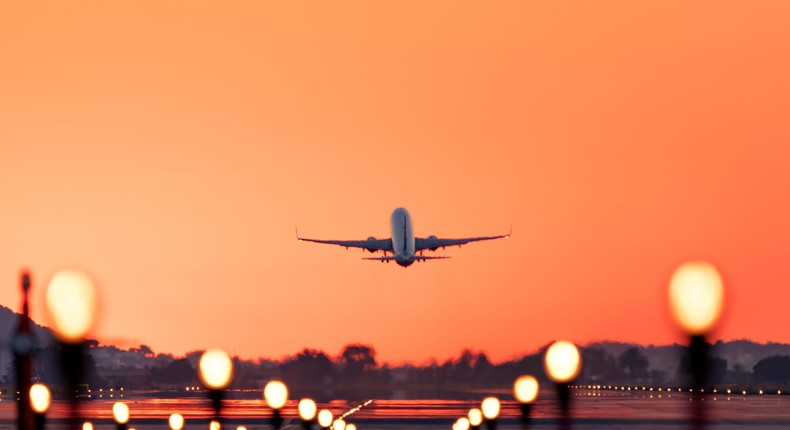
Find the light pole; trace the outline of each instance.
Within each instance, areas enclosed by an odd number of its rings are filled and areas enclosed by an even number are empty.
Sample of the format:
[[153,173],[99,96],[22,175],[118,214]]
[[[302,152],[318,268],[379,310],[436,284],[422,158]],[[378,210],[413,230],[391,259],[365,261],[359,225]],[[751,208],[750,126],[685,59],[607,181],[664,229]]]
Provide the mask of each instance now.
[[112,406],[113,418],[117,425],[117,430],[126,430],[128,422],[130,418],[130,411],[128,406],[123,402],[117,402]]
[[332,425],[333,420],[333,416],[332,412],[326,409],[322,409],[318,414],[317,420],[320,427],[324,430],[329,429]]
[[710,263],[698,261],[683,264],[676,269],[671,278],[669,288],[669,302],[672,315],[680,327],[689,337],[688,354],[694,392],[699,401],[693,404],[691,423],[693,428],[702,429],[705,424],[705,412],[701,396],[709,381],[709,371],[710,365],[709,346],[705,338],[715,327],[722,313],[724,298],[724,288],[722,279],[716,268]]
[[168,423],[170,430],[182,430],[184,426],[185,420],[184,422],[184,418],[181,414],[176,413],[169,415]]
[[[35,339],[32,334],[29,313],[29,293],[31,286],[30,272],[24,271],[21,277],[22,299],[22,310],[18,326],[12,337],[11,348],[15,358],[15,371],[18,393],[29,393],[32,376],[32,353],[35,346]],[[30,397],[21,395],[17,404],[17,429],[22,430],[32,429],[36,424],[31,413]]]
[[85,337],[94,325],[96,317],[97,295],[96,287],[88,275],[80,271],[74,270],[60,270],[54,274],[48,285],[46,293],[46,306],[61,345],[61,365],[66,385],[66,391],[69,401],[69,429],[76,430],[80,429],[80,413],[77,392],[78,386],[82,382],[83,374],[85,347]]
[[279,429],[283,422],[280,410],[286,403],[288,399],[288,393],[287,386],[281,381],[274,380],[269,382],[265,387],[263,392],[264,398],[267,404],[273,411],[271,421],[274,428]]
[[514,397],[520,403],[521,412],[522,426],[526,429],[530,427],[531,423],[531,411],[532,405],[537,397],[539,389],[539,385],[537,379],[531,375],[521,375],[514,383]]
[[570,426],[570,393],[569,384],[578,376],[581,366],[581,356],[578,349],[573,343],[566,341],[557,341],[550,346],[546,352],[544,359],[544,363],[546,371],[550,379],[555,382],[559,404],[561,410],[560,427],[567,430]]
[[481,425],[483,420],[483,416],[482,411],[478,408],[471,408],[469,411],[467,416],[470,423],[470,430],[478,430],[480,425]]
[[316,402],[308,398],[304,398],[300,400],[298,406],[298,410],[303,426],[305,430],[311,430],[313,422],[315,421],[317,410]]
[[227,353],[220,349],[209,349],[204,352],[199,361],[199,376],[202,382],[208,389],[208,393],[214,412],[214,421],[220,424],[222,413],[223,390],[230,384],[233,373],[233,364],[231,359]]
[[497,421],[500,411],[501,407],[500,402],[496,397],[486,397],[481,404],[481,408],[482,414],[485,419],[486,426],[488,430],[496,430]]
[[35,415],[35,430],[43,430],[45,426],[46,415],[51,403],[51,395],[50,391],[46,385],[39,383],[37,383],[32,385],[29,391],[29,398],[31,407]]

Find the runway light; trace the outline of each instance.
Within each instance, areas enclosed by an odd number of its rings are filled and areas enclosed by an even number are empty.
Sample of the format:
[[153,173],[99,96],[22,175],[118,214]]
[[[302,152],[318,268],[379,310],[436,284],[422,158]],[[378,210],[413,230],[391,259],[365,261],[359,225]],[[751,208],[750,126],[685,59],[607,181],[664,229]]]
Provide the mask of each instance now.
[[746,395],[747,391],[746,393],[746,390],[743,390],[742,393],[744,395]]
[[763,393],[764,393],[762,389],[759,390],[759,395],[763,395]]
[[557,341],[548,348],[545,357],[544,364],[549,377],[556,383],[567,383],[574,379],[578,374],[580,369],[581,357],[578,349],[573,343],[566,341]]
[[209,349],[203,353],[199,361],[199,375],[201,380],[209,389],[216,390],[221,390],[227,387],[230,383],[233,372],[233,367],[231,359],[227,353],[220,349]]
[[49,408],[51,403],[51,393],[47,386],[40,383],[36,383],[31,386],[29,394],[31,406],[35,413],[40,414],[45,414]]
[[731,389],[727,389],[727,394],[731,394]]
[[344,430],[346,426],[346,422],[341,419],[336,419],[332,424],[332,426],[333,430]]
[[323,428],[327,428],[331,426],[333,421],[333,416],[332,412],[326,409],[322,409],[318,414],[318,421],[319,425]]
[[724,289],[722,280],[717,270],[712,264],[701,261],[683,263],[673,274],[670,282],[669,293],[670,306],[675,319],[684,331],[691,335],[705,335],[714,327],[720,316],[723,307]]
[[94,430],[94,428],[93,423],[85,421],[82,426],[82,430]]
[[272,409],[279,410],[286,404],[288,397],[288,391],[286,385],[280,381],[275,380],[268,382],[264,389],[264,397],[266,402]]
[[495,397],[486,397],[482,402],[481,407],[482,413],[484,417],[488,420],[495,420],[498,416],[500,412],[500,404],[499,400]]
[[92,281],[85,273],[75,270],[60,270],[53,275],[46,292],[46,306],[55,326],[56,333],[61,340],[70,343],[77,343],[82,341],[94,324],[96,316],[97,294],[96,289]]
[[533,403],[538,394],[539,386],[537,379],[531,375],[523,375],[516,379],[513,389],[514,391],[514,396],[519,403]]
[[130,416],[130,411],[128,405],[123,402],[117,402],[112,406],[113,417],[116,423],[122,425],[128,423]]
[[298,410],[300,417],[303,421],[312,421],[316,417],[317,409],[316,402],[308,398],[304,398],[300,400],[298,406]]
[[477,408],[473,408],[469,410],[468,415],[467,415],[471,426],[475,426],[476,427],[481,425],[483,419],[483,415],[481,410]]
[[168,423],[171,430],[181,430],[184,426],[184,419],[182,415],[181,414],[173,413],[175,414],[171,414],[168,420]]

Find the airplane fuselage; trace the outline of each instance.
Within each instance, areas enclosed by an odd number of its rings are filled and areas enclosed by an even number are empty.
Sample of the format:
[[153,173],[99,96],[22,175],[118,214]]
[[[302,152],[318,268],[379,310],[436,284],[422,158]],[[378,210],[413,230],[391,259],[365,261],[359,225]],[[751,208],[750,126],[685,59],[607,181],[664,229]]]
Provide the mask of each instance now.
[[390,221],[392,236],[393,255],[397,264],[406,267],[410,265],[414,262],[415,248],[415,242],[412,225],[411,218],[408,212],[405,208],[396,208],[392,213]]

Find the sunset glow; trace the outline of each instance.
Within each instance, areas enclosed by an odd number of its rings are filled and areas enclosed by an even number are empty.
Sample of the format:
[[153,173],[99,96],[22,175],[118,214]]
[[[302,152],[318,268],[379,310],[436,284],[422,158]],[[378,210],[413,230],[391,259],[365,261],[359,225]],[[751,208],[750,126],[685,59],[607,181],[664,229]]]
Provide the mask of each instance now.
[[[0,304],[18,311],[22,295],[13,285],[24,267],[32,272],[31,318],[53,326],[61,316],[47,317],[47,280],[63,268],[84,268],[98,288],[97,317],[88,337],[126,349],[143,345],[175,357],[216,346],[243,359],[280,359],[314,347],[335,358],[349,342],[374,346],[377,363],[441,363],[467,349],[484,352],[493,363],[536,351],[555,339],[572,339],[580,345],[599,340],[661,345],[684,340],[670,311],[667,287],[674,270],[686,261],[708,261],[726,275],[726,308],[708,339],[790,342],[790,331],[776,317],[787,313],[790,245],[790,105],[790,1],[535,2],[511,0],[495,2],[124,2],[87,0],[76,2],[1,2],[0,21],[3,65],[0,69],[0,234]],[[511,232],[510,238],[424,252],[452,258],[415,263],[407,268],[361,258],[383,255],[300,242],[294,236],[360,240],[390,237],[389,216],[397,206],[409,209],[416,237],[470,237]]]

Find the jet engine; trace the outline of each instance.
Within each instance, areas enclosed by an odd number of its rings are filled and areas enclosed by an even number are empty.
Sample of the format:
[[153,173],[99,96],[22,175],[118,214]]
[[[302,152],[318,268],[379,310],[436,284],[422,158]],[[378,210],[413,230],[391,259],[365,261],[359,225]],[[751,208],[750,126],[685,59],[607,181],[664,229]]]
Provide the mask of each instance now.
[[[377,252],[377,249],[375,248],[365,248],[368,252],[373,253]],[[372,237],[368,237],[367,240],[369,242],[374,242],[378,240],[375,237],[371,236]]]
[[[437,236],[433,235],[430,236],[429,235],[427,239],[432,240],[438,239]],[[429,248],[430,251],[436,251],[438,248],[438,246],[436,247]]]

